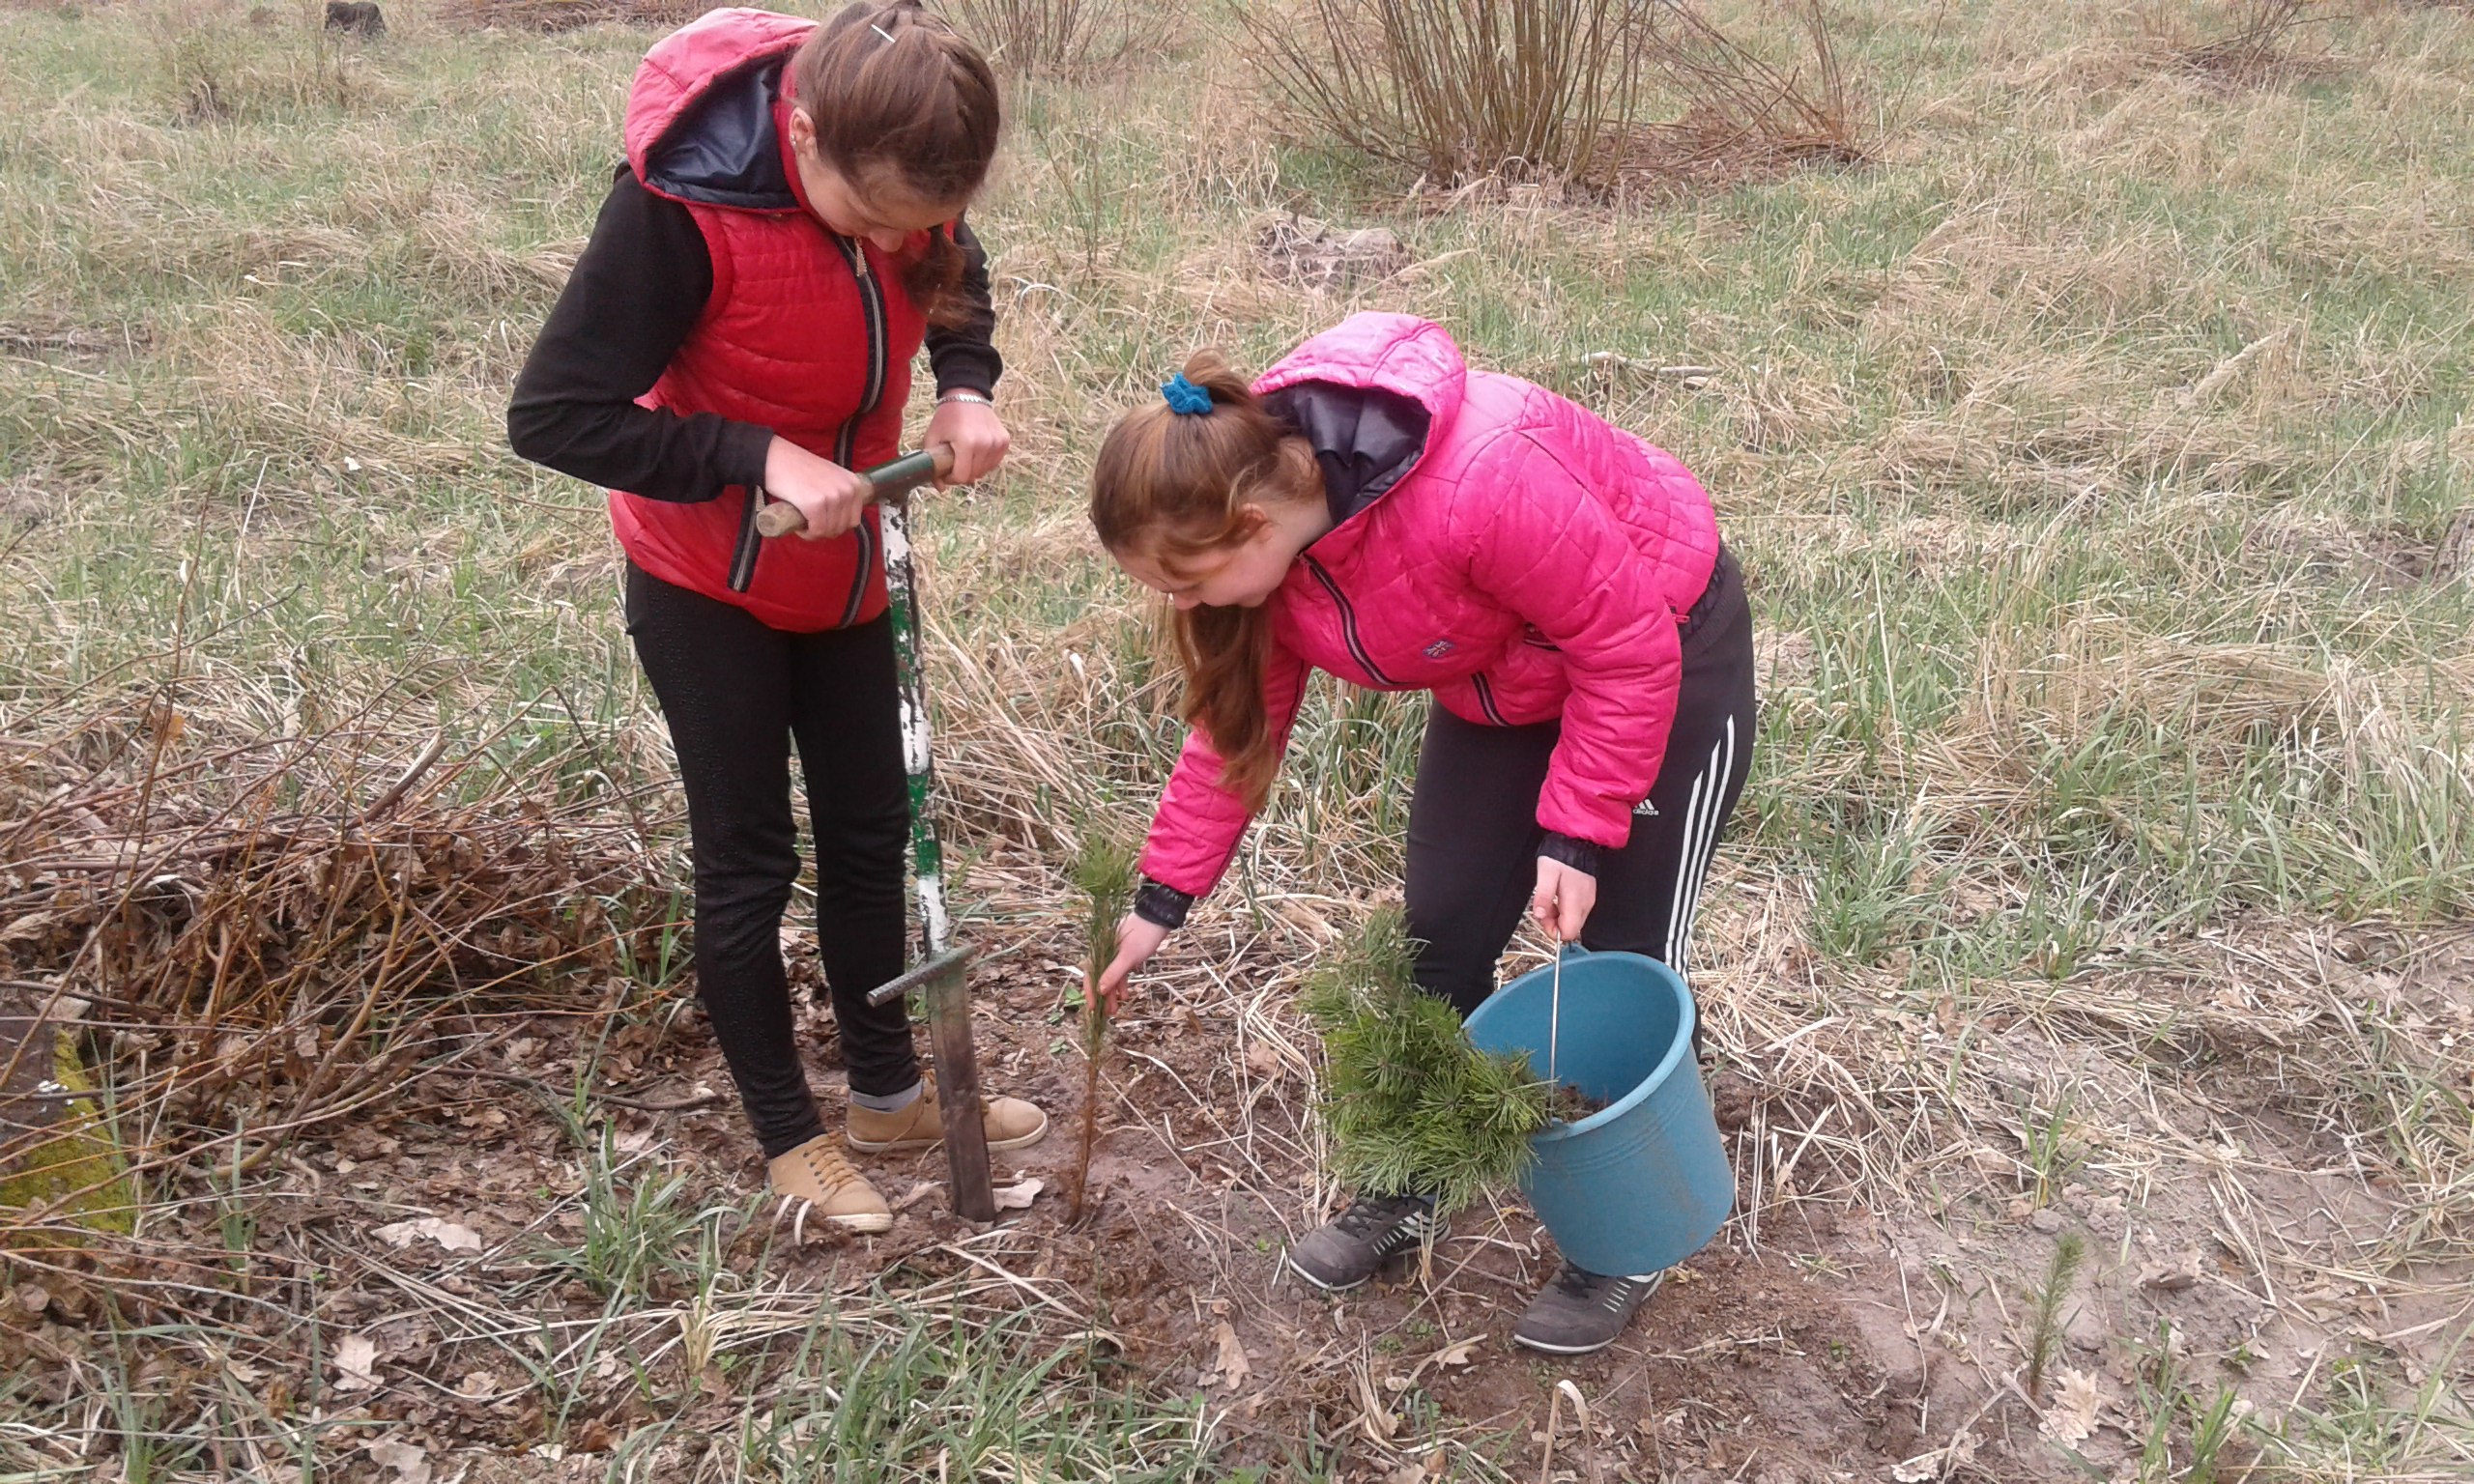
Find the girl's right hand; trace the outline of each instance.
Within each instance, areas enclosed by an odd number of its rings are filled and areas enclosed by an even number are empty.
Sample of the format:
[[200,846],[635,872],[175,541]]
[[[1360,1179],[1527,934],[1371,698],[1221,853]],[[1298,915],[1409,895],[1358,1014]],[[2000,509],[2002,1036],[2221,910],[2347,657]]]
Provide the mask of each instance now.
[[1109,1016],[1113,1018],[1119,1009],[1133,972],[1139,967],[1158,950],[1171,929],[1130,913],[1118,926],[1118,953],[1103,973],[1098,991]]
[[873,484],[859,473],[814,454],[777,434],[769,446],[765,466],[765,494],[797,507],[807,523],[798,533],[803,539],[816,540],[843,535],[858,525],[875,492]]

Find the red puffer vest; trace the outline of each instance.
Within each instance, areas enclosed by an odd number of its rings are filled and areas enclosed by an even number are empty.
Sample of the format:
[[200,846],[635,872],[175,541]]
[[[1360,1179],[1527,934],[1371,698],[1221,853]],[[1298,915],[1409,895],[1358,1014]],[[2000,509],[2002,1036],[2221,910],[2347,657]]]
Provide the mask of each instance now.
[[[789,143],[789,57],[816,25],[807,19],[748,9],[713,11],[654,45],[634,76],[623,132],[629,163],[646,188],[684,204],[698,223],[711,256],[713,289],[703,317],[642,404],[755,423],[847,468],[863,468],[897,454],[912,362],[924,339],[925,324],[901,286],[902,260],[828,231],[807,209]],[[734,487],[705,502],[664,501],[613,491],[609,502],[618,538],[632,560],[662,580],[738,606],[774,629],[811,632],[863,622],[882,613],[886,599],[876,512],[851,533],[831,540],[762,539],[755,529],[758,494]]]

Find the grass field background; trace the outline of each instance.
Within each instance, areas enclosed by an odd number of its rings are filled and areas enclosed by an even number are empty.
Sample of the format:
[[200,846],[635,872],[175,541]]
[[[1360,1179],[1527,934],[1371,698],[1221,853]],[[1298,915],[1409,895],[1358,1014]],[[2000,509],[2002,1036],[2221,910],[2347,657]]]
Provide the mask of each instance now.
[[[1066,849],[1094,809],[1139,819],[1178,740],[1174,690],[1145,609],[1087,540],[1081,485],[1100,434],[1197,343],[1255,366],[1356,306],[1441,319],[1475,360],[1534,379],[1676,451],[1704,477],[1752,585],[1764,665],[1759,765],[1708,899],[1712,1029],[1803,1143],[1738,1159],[1753,1197],[1784,1169],[1817,1199],[1942,1217],[1976,1186],[2146,1191],[2179,1178],[2139,1115],[2162,1087],[2277,1108],[2295,1142],[2258,1158],[2293,1172],[2349,1166],[2381,1213],[2339,1242],[2360,1294],[2474,1298],[2474,990],[2456,953],[2474,906],[2474,14],[2440,4],[2329,6],[2254,76],[2191,64],[2240,5],[1863,2],[1829,13],[1871,160],[1598,202],[1546,185],[1413,183],[1301,137],[1260,96],[1232,23],[1210,12],[1160,17],[1109,67],[1013,85],[1006,161],[974,220],[992,249],[1014,456],[998,478],[924,509],[942,763],[977,921],[1067,922]],[[649,30],[471,31],[407,3],[377,43],[330,42],[290,6],[12,7],[0,24],[0,767],[74,756],[101,777],[130,760],[351,730],[343,790],[381,787],[434,731],[481,760],[446,791],[628,819],[656,861],[680,868],[665,739],[618,621],[615,556],[594,492],[513,459],[501,429],[509,384],[608,187],[626,79]],[[815,1395],[802,1365],[860,1379],[812,1423],[770,1402],[708,1455],[708,1476],[817,1477],[793,1456],[830,1433],[857,1477],[943,1477],[957,1458],[1043,1457],[1010,1477],[1187,1476],[1215,1470],[1209,1407],[1012,1319],[956,1324],[889,1299],[766,1359],[766,1396]],[[1421,700],[1319,688],[1271,816],[1173,961],[1194,975],[1223,949],[1276,985],[1395,884]],[[205,1360],[230,1338],[131,1323],[77,1330],[78,1387],[0,1382],[0,1451],[24,1477],[198,1477],[296,1469],[361,1446],[351,1427],[312,1426]],[[2463,1364],[2368,1347],[2254,1413],[2262,1466],[2338,1479],[2464,1477]],[[1395,233],[1408,267],[1335,292],[1291,283],[1260,243],[1287,213]],[[2168,1438],[2129,1476],[2191,1478],[2193,1413],[2131,1400]],[[2047,1058],[1980,1065],[1985,1022],[2035,1030]],[[562,1351],[533,1375],[554,1434],[579,1358]],[[693,1270],[698,1212],[643,1242]],[[160,1175],[187,1201],[216,1198],[213,1157]],[[797,1296],[755,1278],[739,1312],[796,1317]],[[648,971],[630,1015],[676,1004],[676,972]],[[1760,5],[1713,8],[1751,35],[1786,34]]]

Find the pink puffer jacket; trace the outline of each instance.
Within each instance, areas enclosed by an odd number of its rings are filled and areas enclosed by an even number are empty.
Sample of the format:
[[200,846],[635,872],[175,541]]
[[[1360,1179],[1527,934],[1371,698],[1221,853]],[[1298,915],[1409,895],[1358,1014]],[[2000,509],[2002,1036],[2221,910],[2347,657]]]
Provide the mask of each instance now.
[[[1469,369],[1446,329],[1413,316],[1363,313],[1307,342],[1257,381],[1254,389],[1314,443],[1340,523],[1303,554],[1268,603],[1275,641],[1265,677],[1273,733],[1284,749],[1310,667],[1375,690],[1429,689],[1455,715],[1482,726],[1564,722],[1536,811],[1543,829],[1616,849],[1627,842],[1633,808],[1650,793],[1666,747],[1680,679],[1679,623],[1708,586],[1720,543],[1709,497],[1681,461],[1542,388],[1510,376]],[[1199,729],[1190,735],[1155,815],[1141,868],[1148,877],[1193,897],[1208,892],[1226,869],[1250,821],[1242,802],[1217,784],[1223,763]]]

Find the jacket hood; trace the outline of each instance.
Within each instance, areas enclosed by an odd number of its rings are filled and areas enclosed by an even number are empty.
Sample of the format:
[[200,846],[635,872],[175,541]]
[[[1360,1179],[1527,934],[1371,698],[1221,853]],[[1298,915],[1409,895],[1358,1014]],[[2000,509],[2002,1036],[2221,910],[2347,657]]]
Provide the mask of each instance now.
[[1325,474],[1326,492],[1336,526],[1361,513],[1408,475],[1457,414],[1465,394],[1467,365],[1449,333],[1436,323],[1401,314],[1361,313],[1304,343],[1253,384],[1269,409],[1308,439]]
[[632,84],[623,129],[628,162],[647,188],[680,201],[753,210],[794,210],[800,204],[786,161],[779,110],[787,60],[817,24],[809,19],[745,8],[715,9],[655,44],[639,67]]

